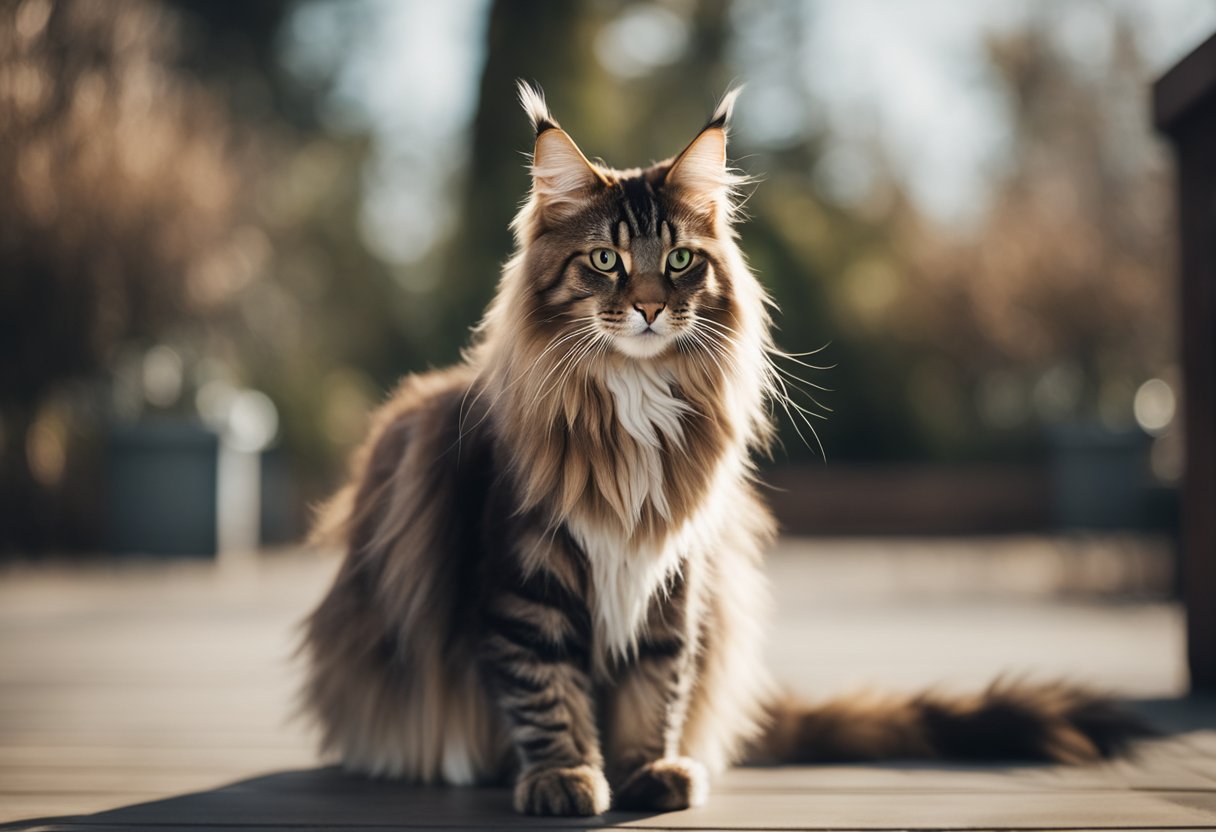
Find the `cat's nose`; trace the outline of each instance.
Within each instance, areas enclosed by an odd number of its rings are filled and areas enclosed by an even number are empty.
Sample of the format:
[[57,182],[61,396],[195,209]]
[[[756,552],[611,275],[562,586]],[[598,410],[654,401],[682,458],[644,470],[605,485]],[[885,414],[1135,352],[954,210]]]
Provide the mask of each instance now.
[[648,325],[653,324],[665,307],[665,303],[659,302],[651,302],[647,303],[639,302],[633,304],[634,309],[640,312],[646,321]]

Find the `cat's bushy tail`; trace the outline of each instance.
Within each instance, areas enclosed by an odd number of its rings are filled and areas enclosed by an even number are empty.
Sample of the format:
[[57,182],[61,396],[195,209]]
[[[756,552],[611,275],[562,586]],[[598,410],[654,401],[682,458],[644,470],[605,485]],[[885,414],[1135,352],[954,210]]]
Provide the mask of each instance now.
[[1094,762],[1124,753],[1133,741],[1156,733],[1145,721],[1102,696],[1067,683],[1032,684],[999,680],[980,693],[967,696],[952,696],[933,692],[902,696],[859,695],[810,706],[791,698],[780,699],[770,706],[770,727],[748,757],[753,764],[870,761],[886,759],[995,760],[1077,763]]

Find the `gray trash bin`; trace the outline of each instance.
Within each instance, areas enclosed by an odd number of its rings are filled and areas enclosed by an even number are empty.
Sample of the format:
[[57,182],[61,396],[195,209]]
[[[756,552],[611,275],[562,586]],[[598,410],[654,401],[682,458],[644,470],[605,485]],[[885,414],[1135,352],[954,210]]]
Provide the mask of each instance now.
[[111,552],[162,555],[214,556],[217,551],[217,481],[218,435],[199,424],[176,421],[143,423],[112,429],[107,449],[106,496],[107,543]]
[[1147,521],[1146,500],[1149,481],[1148,458],[1150,438],[1139,430],[1111,431],[1097,424],[1078,423],[1055,426],[1049,431],[1049,439],[1052,455],[1051,465],[1054,519],[1058,527],[1066,529],[1127,529],[1143,527]]

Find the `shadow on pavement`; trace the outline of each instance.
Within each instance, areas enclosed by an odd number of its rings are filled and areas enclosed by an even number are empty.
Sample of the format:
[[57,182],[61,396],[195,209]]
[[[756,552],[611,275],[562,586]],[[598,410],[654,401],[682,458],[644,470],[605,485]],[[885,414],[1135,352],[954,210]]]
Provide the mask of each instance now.
[[[661,815],[613,812],[598,818],[537,818],[514,814],[509,788],[422,787],[349,775],[335,766],[279,772],[248,778],[212,789],[122,807],[89,815],[43,818],[0,824],[0,832],[147,828],[204,830],[213,827],[292,827],[329,828],[438,827],[475,829],[604,828],[627,822],[631,827],[654,828],[645,819]],[[1216,696],[1209,695],[1175,699],[1142,700],[1128,703],[1132,709],[1144,715],[1164,736],[1216,729]],[[869,765],[864,768],[897,768],[906,770],[983,771],[995,774],[1028,768],[1016,765],[972,765],[940,761]],[[713,800],[702,810],[704,826],[712,826]],[[687,827],[691,817],[685,815],[677,825]]]

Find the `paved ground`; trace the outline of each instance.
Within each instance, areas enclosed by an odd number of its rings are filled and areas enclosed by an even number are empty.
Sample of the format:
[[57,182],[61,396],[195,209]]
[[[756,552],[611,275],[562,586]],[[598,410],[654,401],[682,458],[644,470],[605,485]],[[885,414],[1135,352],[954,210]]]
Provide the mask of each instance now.
[[[724,779],[704,809],[663,815],[612,815],[606,822],[639,828],[724,829],[976,829],[1216,828],[1216,703],[1176,699],[1184,688],[1181,612],[1160,594],[1170,578],[1163,545],[1145,541],[1008,539],[958,541],[786,541],[770,561],[778,609],[769,654],[783,679],[808,695],[827,695],[863,686],[907,689],[938,682],[947,687],[975,686],[1006,670],[1044,677],[1065,674],[1117,690],[1176,734],[1145,749],[1137,760],[1093,768],[858,766],[738,770]],[[291,720],[293,626],[316,600],[337,563],[333,558],[283,553],[220,568],[197,563],[15,568],[0,571],[0,829],[219,828],[295,829],[424,827],[523,828],[542,825],[510,814],[505,790],[420,790],[350,778],[319,765],[303,726]]]

